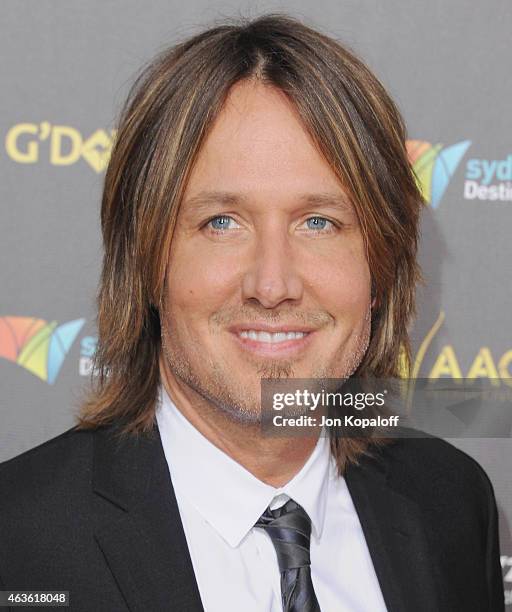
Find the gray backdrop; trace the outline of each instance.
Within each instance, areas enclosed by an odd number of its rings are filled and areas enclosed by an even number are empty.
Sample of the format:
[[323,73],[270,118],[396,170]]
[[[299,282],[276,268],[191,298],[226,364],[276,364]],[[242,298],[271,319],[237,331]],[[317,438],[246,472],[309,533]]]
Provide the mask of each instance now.
[[[401,1],[351,0],[270,3],[220,2],[213,4],[207,0],[141,2],[112,0],[66,1],[2,1],[1,5],[2,92],[0,118],[3,141],[1,152],[0,267],[0,462],[22,452],[70,428],[87,377],[95,341],[94,302],[101,255],[98,216],[102,180],[119,108],[139,67],[161,48],[224,16],[255,16],[266,11],[283,11],[302,18],[348,44],[366,60],[394,96],[408,123],[411,155],[430,203],[422,224],[421,262],[429,284],[419,291],[419,317],[412,331],[417,376],[492,377],[498,387],[512,386],[512,335],[510,331],[510,223],[512,219],[512,145],[510,133],[512,2],[504,0],[471,3],[460,0]],[[500,438],[450,440],[482,463],[494,483],[500,510],[501,547],[507,602],[512,605],[512,487],[510,482],[512,441],[504,436]]]

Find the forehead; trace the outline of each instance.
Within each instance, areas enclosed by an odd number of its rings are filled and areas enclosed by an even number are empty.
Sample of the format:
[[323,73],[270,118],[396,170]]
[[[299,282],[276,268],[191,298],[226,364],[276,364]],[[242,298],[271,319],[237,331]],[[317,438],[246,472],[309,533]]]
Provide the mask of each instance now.
[[295,108],[282,91],[258,81],[251,80],[238,83],[232,88],[224,105],[205,140],[196,160],[186,190],[187,195],[195,195],[200,191],[213,189],[258,194],[265,196],[291,195],[296,192],[343,190],[340,182],[328,163],[318,150],[301,121]]

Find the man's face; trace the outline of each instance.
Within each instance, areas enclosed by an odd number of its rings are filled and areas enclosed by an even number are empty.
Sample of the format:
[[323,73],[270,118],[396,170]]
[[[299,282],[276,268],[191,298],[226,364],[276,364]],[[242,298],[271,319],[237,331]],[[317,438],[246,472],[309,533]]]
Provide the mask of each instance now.
[[[346,378],[357,368],[368,346],[370,330],[370,273],[356,213],[331,168],[316,149],[283,92],[250,80],[234,86],[196,161],[183,198],[169,256],[162,321],[166,377],[171,377],[192,399],[197,394],[232,418],[244,423],[257,423],[260,415],[260,381],[261,377]],[[292,330],[306,335],[292,338],[281,333]],[[281,335],[263,335],[261,329],[280,331]]]

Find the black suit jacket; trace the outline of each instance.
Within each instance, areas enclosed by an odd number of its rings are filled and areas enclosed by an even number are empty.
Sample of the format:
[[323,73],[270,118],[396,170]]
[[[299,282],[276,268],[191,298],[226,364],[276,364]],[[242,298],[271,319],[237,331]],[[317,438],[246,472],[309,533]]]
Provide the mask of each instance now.
[[[71,430],[0,465],[0,589],[70,591],[70,609],[77,612],[194,612],[203,610],[157,425],[150,434],[120,442],[113,436],[116,426],[90,431]],[[432,437],[425,439],[400,439],[347,471],[346,480],[357,511],[389,612],[499,612],[504,610],[502,574],[499,559],[497,510],[492,485],[481,467],[472,458],[442,440]],[[227,601],[225,612],[239,612],[230,609]]]

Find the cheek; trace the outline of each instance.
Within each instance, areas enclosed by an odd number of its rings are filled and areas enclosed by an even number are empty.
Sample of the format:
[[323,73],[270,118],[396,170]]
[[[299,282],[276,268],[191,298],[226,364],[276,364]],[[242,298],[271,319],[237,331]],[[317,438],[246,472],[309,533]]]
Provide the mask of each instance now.
[[186,245],[185,241],[179,241],[171,252],[167,272],[167,297],[174,310],[180,309],[187,318],[201,318],[205,314],[216,310],[226,301],[226,297],[235,283],[237,272],[234,268],[232,259],[229,261],[214,253],[203,253],[200,248],[192,248],[192,244]]
[[307,277],[309,281],[311,290],[323,306],[336,317],[351,318],[357,319],[365,313],[370,299],[370,287],[371,279],[369,267],[362,249],[354,248],[352,249],[342,249],[333,252],[329,258],[323,257],[321,261],[311,262],[308,268]]
[[332,286],[325,288],[323,295],[323,302],[325,306],[333,315],[336,319],[346,321],[350,320],[355,324],[366,315],[367,310],[370,299],[370,291],[369,282],[363,281],[364,276],[356,277],[348,274],[346,275],[339,275],[333,282]]

